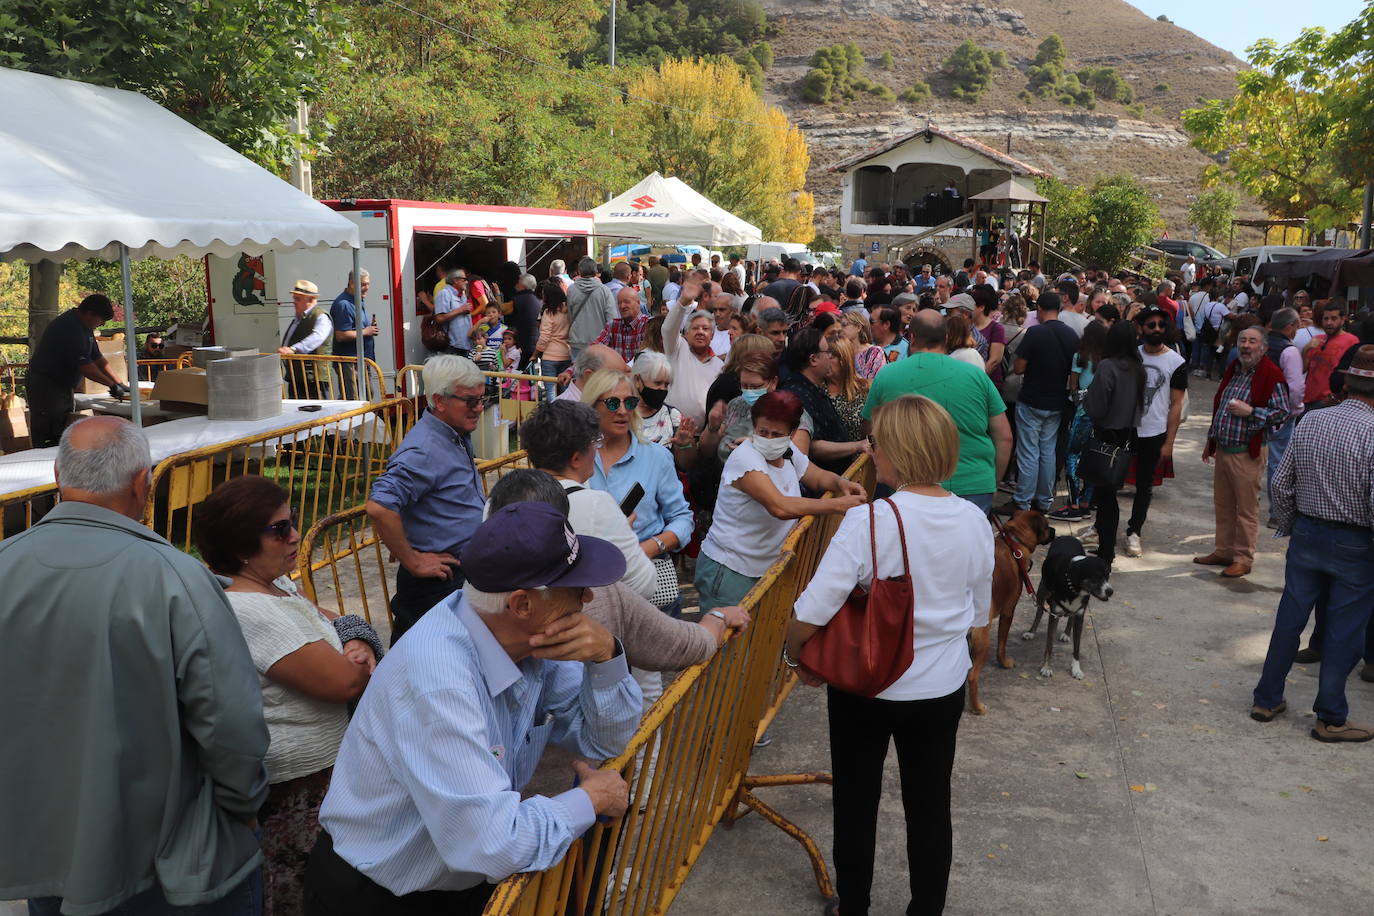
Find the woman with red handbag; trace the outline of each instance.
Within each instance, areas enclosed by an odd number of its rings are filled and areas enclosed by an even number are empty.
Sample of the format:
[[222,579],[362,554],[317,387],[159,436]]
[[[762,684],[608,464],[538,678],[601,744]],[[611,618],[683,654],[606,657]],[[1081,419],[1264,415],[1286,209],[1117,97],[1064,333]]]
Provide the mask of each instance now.
[[910,394],[881,406],[873,416],[874,457],[878,480],[896,490],[891,498],[849,510],[794,610],[784,658],[809,685],[826,683],[833,780],[834,860],[840,904],[827,907],[827,913],[861,916],[869,913],[878,811],[884,763],[890,740],[896,745],[906,823],[911,897],[907,916],[942,913],[952,859],[951,774],[970,658],[966,638],[969,628],[989,614],[994,551],[992,531],[979,509],[939,485],[955,473],[959,448],[958,432],[947,411],[927,398]]

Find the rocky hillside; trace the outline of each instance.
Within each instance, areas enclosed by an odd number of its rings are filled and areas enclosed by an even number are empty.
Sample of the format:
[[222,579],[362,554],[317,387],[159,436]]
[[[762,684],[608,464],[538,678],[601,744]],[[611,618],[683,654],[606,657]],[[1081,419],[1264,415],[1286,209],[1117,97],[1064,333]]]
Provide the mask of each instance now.
[[[1128,172],[1153,189],[1173,234],[1187,232],[1184,213],[1207,159],[1190,148],[1177,118],[1183,109],[1234,92],[1234,75],[1245,63],[1187,30],[1151,18],[1122,0],[1008,0],[1016,6],[999,7],[977,2],[922,0],[763,0],[777,34],[772,40],[776,59],[765,80],[768,99],[783,108],[808,136],[812,157],[811,188],[817,193],[817,231],[833,236],[838,232],[838,178],[826,168],[837,160],[924,125],[927,115],[948,129],[967,134],[1063,178],[1084,184],[1100,174]],[[1041,40],[1058,33],[1067,50],[1066,72],[1086,67],[1115,67],[1134,92],[1130,105],[1098,99],[1093,110],[1026,95],[1027,73]],[[823,104],[803,101],[800,89],[812,53],[820,46],[856,41],[866,57],[862,75],[899,93],[919,80],[929,84],[934,95],[920,103],[890,102],[866,93],[853,100]],[[964,40],[1007,54],[1009,67],[994,72],[992,85],[975,104],[950,98],[949,81],[940,71],[942,61]],[[892,68],[881,67],[884,52],[892,54]]]

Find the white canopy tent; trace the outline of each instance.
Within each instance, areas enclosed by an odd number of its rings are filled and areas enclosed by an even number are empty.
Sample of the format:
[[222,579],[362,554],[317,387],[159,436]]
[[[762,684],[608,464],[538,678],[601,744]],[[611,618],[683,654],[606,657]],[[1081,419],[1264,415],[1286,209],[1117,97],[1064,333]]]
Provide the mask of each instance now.
[[[0,68],[0,179],[0,259],[29,261],[97,258],[122,262],[127,353],[131,373],[136,365],[137,350],[129,268],[130,258],[255,254],[271,249],[353,247],[357,271],[358,230],[351,222],[138,93]],[[137,384],[131,385],[134,422],[141,420]]]
[[714,248],[746,245],[763,241],[760,230],[718,206],[680,180],[653,172],[630,189],[592,211],[597,234],[659,244],[696,244]]

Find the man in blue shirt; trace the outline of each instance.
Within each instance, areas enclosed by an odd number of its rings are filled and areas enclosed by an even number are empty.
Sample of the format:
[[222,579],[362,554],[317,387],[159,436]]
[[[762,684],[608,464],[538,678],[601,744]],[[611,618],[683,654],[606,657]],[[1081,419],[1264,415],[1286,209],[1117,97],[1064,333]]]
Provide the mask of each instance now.
[[394,619],[392,645],[425,613],[464,584],[464,573],[458,557],[482,519],[484,496],[473,458],[470,439],[485,406],[485,379],[471,359],[439,354],[426,361],[422,373],[428,407],[389,460],[385,471],[373,484],[366,510],[380,538],[399,563],[391,606]]
[[436,321],[444,326],[449,336],[450,347],[449,352],[458,355],[466,355],[471,347],[470,335],[472,327],[472,313],[473,307],[468,294],[466,273],[462,268],[450,270],[447,276],[447,284],[436,295],[434,312]]
[[515,873],[548,869],[601,817],[621,817],[628,805],[628,790],[619,773],[574,762],[578,786],[555,796],[520,797],[549,741],[585,758],[604,759],[623,752],[638,725],[643,703],[618,640],[580,610],[594,587],[612,584],[625,573],[625,556],[610,542],[575,534],[564,515],[548,504],[527,502],[504,506],[480,527],[461,555],[470,578],[464,590],[435,608],[377,668],[344,737],[329,791],[320,809],[322,832],[306,868],[305,911],[310,916],[413,914],[479,915],[497,882]]
[[914,284],[914,290],[917,294],[927,291],[934,291],[936,284],[936,280],[932,273],[932,265],[928,263],[921,264],[920,273],[915,277]]
[[862,277],[867,269],[867,261],[861,252],[855,258],[851,264],[849,272],[849,276]]
[[[353,273],[349,272],[347,289],[336,297],[330,309],[330,317],[334,331],[333,355],[356,359],[358,337],[361,332],[364,349],[363,354],[366,359],[375,361],[375,339],[379,331],[375,318],[366,311],[365,302],[370,286],[369,272],[363,269],[360,273],[361,294],[365,305],[361,309],[356,300],[356,292]],[[356,367],[339,365],[343,399],[355,399],[357,390],[356,379]]]

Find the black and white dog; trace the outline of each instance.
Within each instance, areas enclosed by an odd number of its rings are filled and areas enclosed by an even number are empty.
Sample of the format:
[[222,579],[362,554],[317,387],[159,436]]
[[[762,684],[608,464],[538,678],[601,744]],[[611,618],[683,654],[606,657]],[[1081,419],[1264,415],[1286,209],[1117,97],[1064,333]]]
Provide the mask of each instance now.
[[1084,677],[1080,662],[1080,644],[1086,607],[1093,596],[1106,602],[1114,592],[1109,580],[1111,567],[1105,560],[1086,554],[1081,541],[1074,537],[1062,536],[1052,540],[1042,567],[1041,585],[1036,593],[1036,615],[1031,628],[1022,635],[1025,640],[1033,639],[1042,617],[1046,612],[1050,614],[1041,677],[1052,677],[1051,664],[1053,647],[1059,617],[1067,617],[1065,632],[1059,636],[1060,641],[1068,641],[1071,632],[1073,644],[1072,676],[1078,680]]

